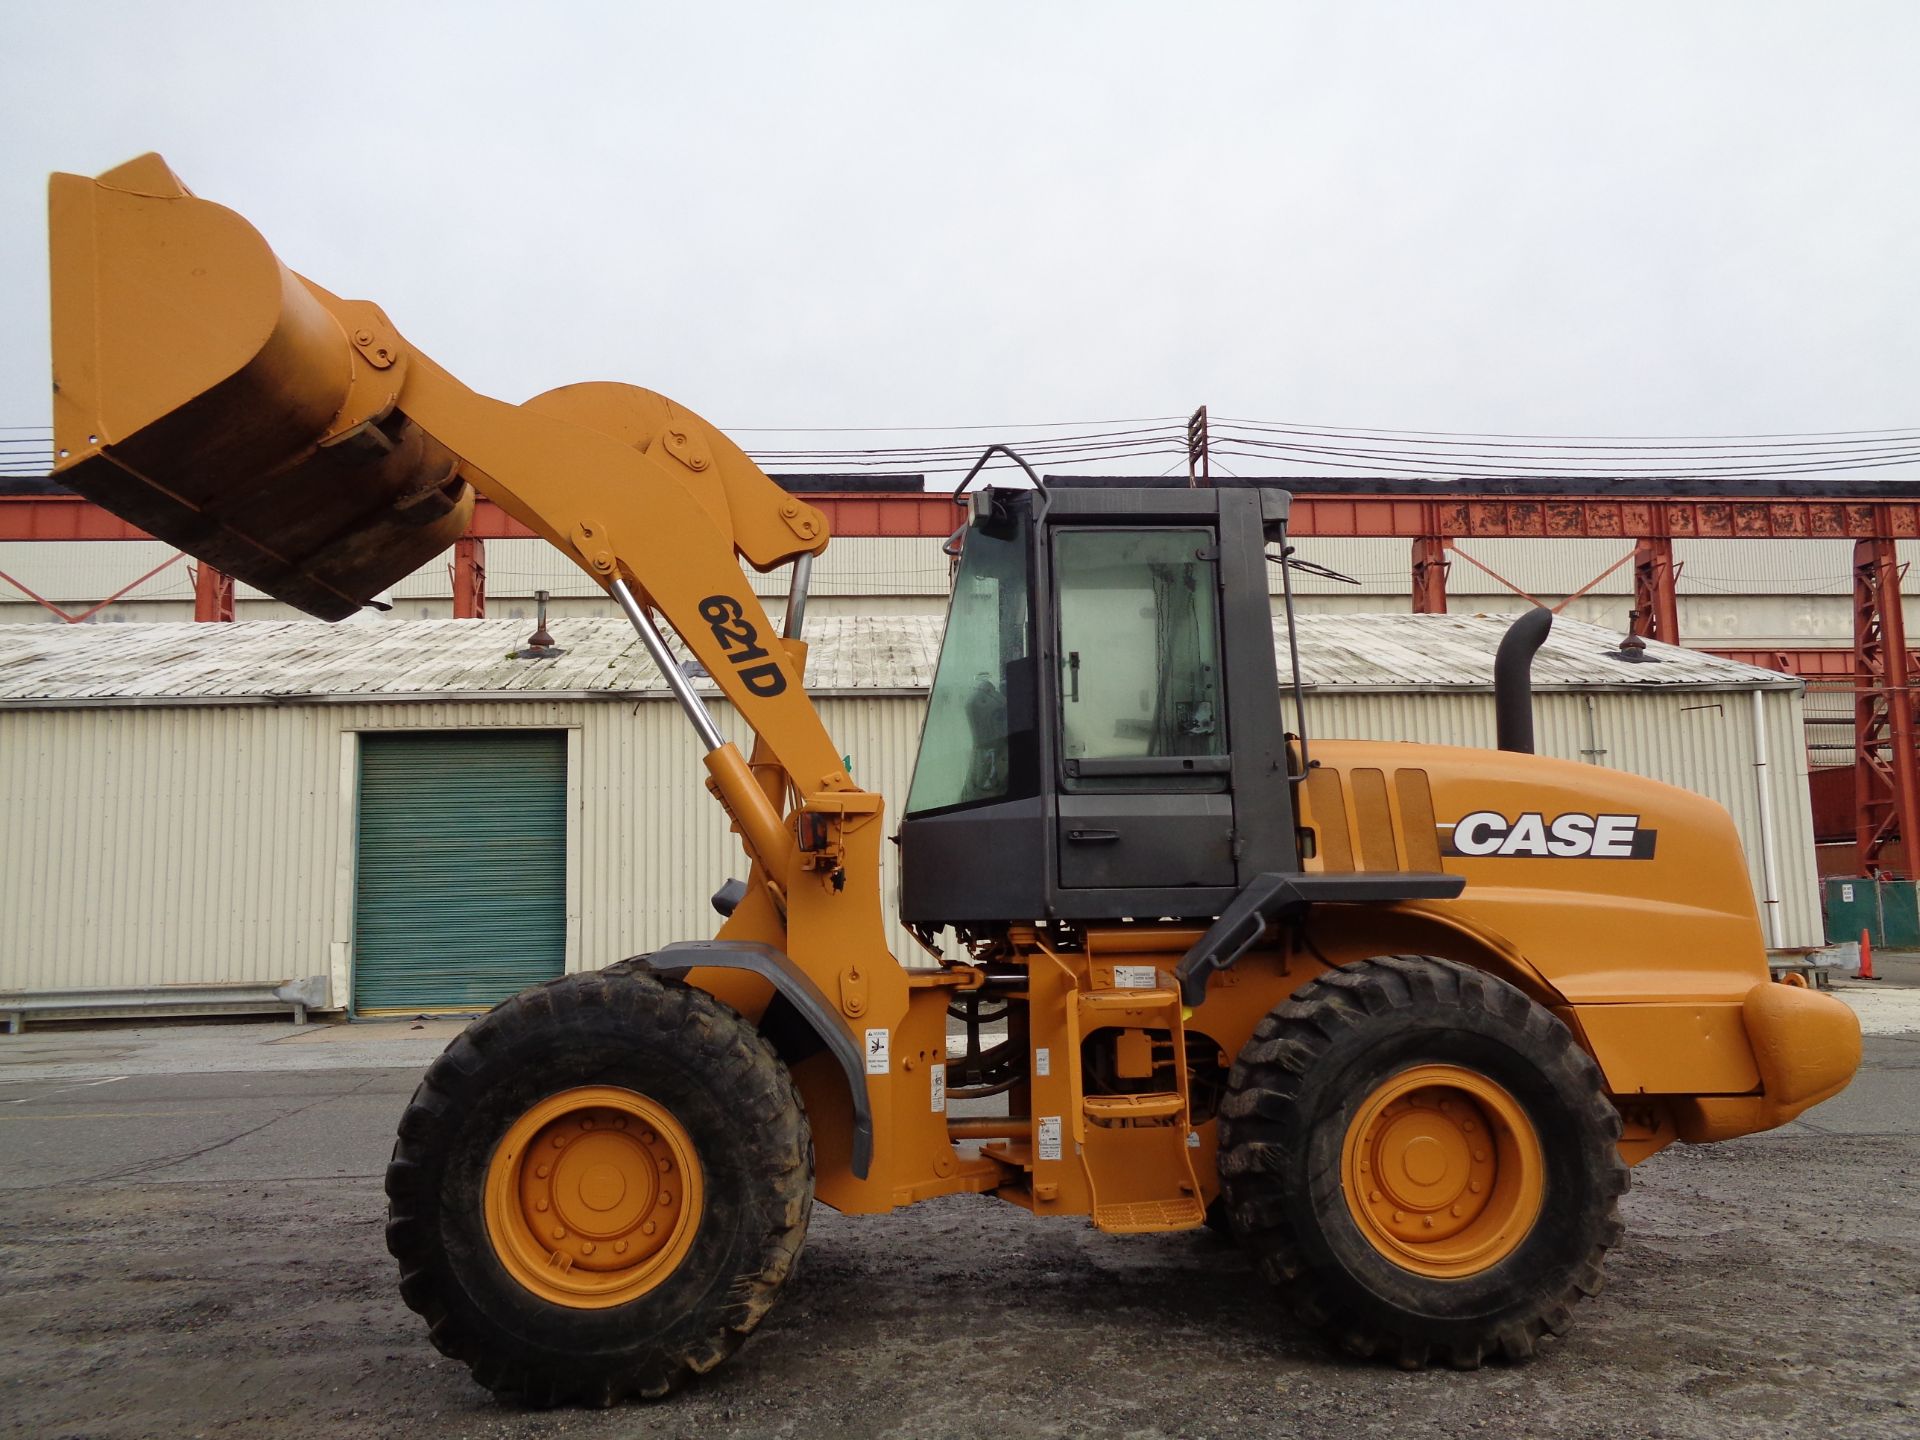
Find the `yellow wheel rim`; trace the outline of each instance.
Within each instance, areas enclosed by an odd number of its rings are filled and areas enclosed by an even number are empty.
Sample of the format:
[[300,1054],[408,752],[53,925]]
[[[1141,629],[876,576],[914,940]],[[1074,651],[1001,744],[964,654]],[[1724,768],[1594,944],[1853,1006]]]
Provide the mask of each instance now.
[[1437,1278],[1459,1278],[1484,1271],[1514,1252],[1540,1215],[1544,1194],[1544,1161],[1539,1137],[1523,1109],[1504,1088],[1471,1070],[1449,1065],[1425,1065],[1394,1075],[1365,1098],[1349,1124],[1342,1150],[1342,1184],[1348,1208],[1360,1232],[1376,1250],[1404,1269]]
[[495,1253],[516,1282],[546,1301],[575,1308],[606,1308],[632,1300],[661,1284],[685,1257],[698,1227],[703,1204],[702,1174],[691,1141],[678,1121],[660,1104],[633,1091],[607,1086],[573,1088],[545,1099],[521,1116],[502,1139],[489,1162],[485,1187],[485,1221]]

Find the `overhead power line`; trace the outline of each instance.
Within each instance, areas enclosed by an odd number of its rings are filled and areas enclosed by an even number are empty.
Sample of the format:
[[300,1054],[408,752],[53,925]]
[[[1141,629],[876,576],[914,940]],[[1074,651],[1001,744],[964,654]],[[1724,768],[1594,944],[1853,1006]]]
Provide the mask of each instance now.
[[1763,432],[1691,435],[1612,435],[1553,434],[1536,432],[1494,432],[1392,429],[1361,426],[1331,426],[1310,422],[1222,419],[1221,423],[1276,425],[1346,434],[1378,435],[1449,436],[1473,439],[1504,439],[1576,442],[1695,441],[1717,441],[1747,439],[1817,439],[1858,435],[1865,436],[1920,429],[1914,425],[1871,429],[1804,432]]
[[[1311,438],[1351,439],[1370,444],[1425,448],[1445,445],[1448,449],[1483,445],[1494,449],[1616,452],[1655,451],[1655,452],[1729,449],[1729,443],[1746,437],[1698,437],[1673,443],[1647,443],[1639,437],[1626,437],[1618,442],[1505,441],[1492,437],[1398,441],[1386,437],[1414,432],[1340,431],[1312,427],[1216,418],[1212,424],[1261,434],[1284,434]],[[1848,432],[1877,439],[1846,442],[1835,436],[1778,441],[1770,445],[1731,443],[1731,450],[1847,450],[1868,444],[1920,443],[1920,430],[1912,427],[1875,432]]]
[[[1765,479],[1920,466],[1920,426],[1828,431],[1681,436],[1587,436],[1355,427],[1211,416],[1207,454],[1253,461],[1279,480],[1324,471],[1477,479],[1551,477],[1601,482],[1626,479]],[[780,472],[910,472],[933,476],[962,473],[971,466],[981,447],[974,435],[990,432],[1037,463],[1060,471],[1143,461],[1171,473],[1189,455],[1188,419],[1179,415],[990,425],[736,427],[735,434],[768,437],[748,451],[763,467]],[[54,441],[46,426],[0,425],[0,476],[45,474],[55,461]],[[850,437],[836,442],[782,443],[782,436]]]
[[977,431],[1012,431],[1123,425],[1145,425],[1184,421],[1185,416],[1159,416],[1096,420],[1022,422],[989,424],[863,426],[722,426],[730,434],[777,433],[919,433]]

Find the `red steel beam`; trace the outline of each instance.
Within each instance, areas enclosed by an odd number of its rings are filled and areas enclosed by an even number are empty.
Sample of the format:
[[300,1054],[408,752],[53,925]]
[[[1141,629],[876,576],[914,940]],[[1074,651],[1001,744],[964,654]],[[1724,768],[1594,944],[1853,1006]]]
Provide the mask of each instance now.
[[1734,500],[1711,498],[1647,499],[1490,497],[1429,500],[1316,495],[1305,491],[1294,493],[1288,530],[1295,536],[1415,537],[1435,534],[1452,538],[1637,538],[1641,537],[1787,539],[1860,539],[1884,533],[1896,538],[1920,538],[1920,502],[1909,500],[1814,499]]
[[1670,644],[1680,644],[1676,581],[1679,567],[1675,565],[1671,538],[1663,536],[1643,536],[1635,540],[1634,559],[1634,600],[1629,616],[1629,633],[1642,638]]
[[[1498,538],[1640,538],[1861,539],[1883,534],[1896,539],[1920,538],[1920,500],[1798,498],[1731,500],[1719,498],[1491,497],[1430,499],[1319,494],[1303,489],[1293,492],[1290,530],[1296,536]],[[946,537],[962,518],[949,496],[936,493],[822,493],[802,497],[825,513],[833,533],[849,536]],[[0,497],[0,540],[140,540],[152,537],[81,498],[70,496]],[[532,538],[532,533],[488,501],[479,502],[470,534],[481,539]]]
[[152,536],[107,511],[78,496],[12,496],[0,498],[0,540],[12,541],[123,540],[152,540]]
[[455,543],[452,567],[453,618],[482,619],[486,618],[485,540],[470,533]]
[[[0,541],[137,541],[154,539],[147,532],[78,496],[0,496]],[[513,519],[489,500],[477,503],[469,534],[480,539],[534,538],[534,532]]]
[[1850,681],[1854,673],[1853,650],[1841,647],[1768,649],[1711,647],[1704,651],[1709,654],[1813,681]]
[[1854,578],[1855,795],[1857,868],[1862,876],[1910,869],[1894,857],[1912,854],[1920,837],[1920,756],[1915,752],[1916,704],[1910,684],[1900,581],[1903,573],[1891,536],[1858,540],[1855,547]]
[[[1637,538],[1859,539],[1885,533],[1897,539],[1920,538],[1920,501],[1802,498],[1731,500],[1708,497],[1665,499],[1586,497],[1502,497],[1429,499],[1316,494],[1306,489],[1293,491],[1289,528],[1292,535],[1388,538]],[[913,494],[815,494],[804,498],[825,512],[834,533],[848,535],[946,536],[960,518],[948,496]]]
[[1447,614],[1447,598],[1446,585],[1449,563],[1446,557],[1446,543],[1443,537],[1436,535],[1421,535],[1412,541],[1412,609],[1415,614]]
[[514,519],[492,501],[481,499],[476,502],[472,521],[467,536],[478,540],[538,538],[535,532]]
[[904,493],[844,494],[808,494],[801,498],[825,513],[832,534],[877,537],[947,537],[960,525],[965,515],[949,495]]
[[236,619],[235,600],[235,582],[232,576],[203,562],[192,568],[195,597],[194,620],[198,622],[232,622]]

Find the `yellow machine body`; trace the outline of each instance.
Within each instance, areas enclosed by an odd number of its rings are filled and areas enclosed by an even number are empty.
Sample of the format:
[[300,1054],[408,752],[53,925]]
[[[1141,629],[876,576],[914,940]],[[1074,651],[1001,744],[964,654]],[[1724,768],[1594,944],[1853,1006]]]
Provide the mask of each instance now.
[[[745,896],[718,936],[780,950],[830,998],[857,1044],[883,1034],[886,1062],[869,1070],[874,1160],[857,1175],[846,1080],[824,1052],[793,1066],[816,1143],[818,1196],[844,1212],[876,1212],[948,1192],[990,1192],[1044,1214],[1085,1214],[1114,1232],[1196,1226],[1215,1192],[1215,1122],[1193,1077],[1221,1071],[1272,1008],[1332,966],[1407,952],[1452,959],[1502,977],[1562,1018],[1597,1061],[1626,1125],[1621,1151],[1635,1161],[1673,1140],[1711,1141],[1778,1125],[1844,1086],[1859,1062],[1859,1027],[1837,999],[1772,983],[1737,836],[1725,811],[1701,797],[1625,774],[1546,758],[1437,746],[1316,742],[1298,816],[1309,871],[1445,871],[1467,877],[1458,900],[1314,906],[1310,924],[1213,977],[1205,1006],[1188,1011],[1168,972],[1201,932],[1173,924],[1090,924],[1067,945],[1045,928],[1015,929],[1006,942],[1028,971],[1029,1075],[1010,1095],[1010,1119],[949,1116],[942,1101],[950,1004],[987,981],[981,965],[890,954],[881,901],[882,798],[853,784],[804,687],[805,644],[779,635],[742,576],[821,551],[829,541],[824,516],[774,484],[730,440],[682,407],[631,385],[573,385],[515,407],[472,392],[415,348],[375,305],[340,299],[288,270],[238,214],[191,195],[155,155],[97,177],[54,176],[51,193],[57,478],[156,535],[317,616],[341,618],[450,545],[465,527],[475,494],[489,498],[568,555],[604,589],[621,580],[683,640],[756,736],[750,755],[723,743],[708,754],[709,786],[734,821],[752,866]],[[1571,814],[1632,817],[1635,830],[1657,832],[1661,865],[1487,849],[1495,831],[1481,821],[1462,850],[1460,824],[1479,814],[1553,820]],[[774,992],[766,980],[738,970],[693,970],[692,979],[756,1022]],[[1167,1077],[1159,1089],[1108,1094],[1086,1085],[1081,1056],[1108,1045],[1122,1075]]]
[[[1203,1053],[1222,1071],[1273,1007],[1331,968],[1383,954],[1419,954],[1455,960],[1502,978],[1563,1019],[1598,1062],[1623,1121],[1621,1152],[1631,1165],[1675,1141],[1715,1141],[1779,1126],[1844,1088],[1860,1064],[1860,1029],[1851,1009],[1831,995],[1772,981],[1737,833],[1727,812],[1709,799],[1652,780],[1559,759],[1439,745],[1318,741],[1299,821],[1312,850],[1308,871],[1453,871],[1469,877],[1459,900],[1316,907],[1306,932],[1288,948],[1256,949],[1213,978],[1204,1008],[1183,1014],[1168,972],[1204,933],[1196,926],[1123,924],[1088,928],[1081,950],[1058,954],[1039,931],[1015,933],[1037,979],[1029,1010],[1035,1052],[1076,1055],[1094,1027],[1123,1023],[1183,1049],[1181,1064],[1160,1066],[1177,1078]],[[1044,1213],[1091,1213],[1102,1229],[1171,1229],[1180,1193],[1212,1199],[1217,1128],[1194,1109],[1196,1144],[1185,1151],[1163,1139],[1156,1158],[1175,1175],[1148,1197],[1139,1158],[1151,1143],[1139,1128],[1113,1129],[1111,1107],[1082,1091],[1077,1067],[1048,1066],[1054,1077],[1014,1093],[1015,1114],[1065,1116],[1066,1144],[1051,1160],[1039,1156],[1030,1129],[1003,1138],[987,1119],[966,1123],[965,1134],[996,1139],[984,1153],[1033,1177],[1002,1192]],[[1640,833],[1656,832],[1664,863],[1654,868],[1608,857],[1443,854],[1461,817],[1506,814],[1632,816]]]

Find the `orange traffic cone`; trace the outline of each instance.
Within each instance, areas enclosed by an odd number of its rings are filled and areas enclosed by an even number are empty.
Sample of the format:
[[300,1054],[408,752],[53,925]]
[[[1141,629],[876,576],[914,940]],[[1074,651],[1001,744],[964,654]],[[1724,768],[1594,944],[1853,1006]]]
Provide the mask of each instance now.
[[1861,933],[1859,969],[1854,979],[1877,980],[1873,965],[1870,932],[1864,928]]

